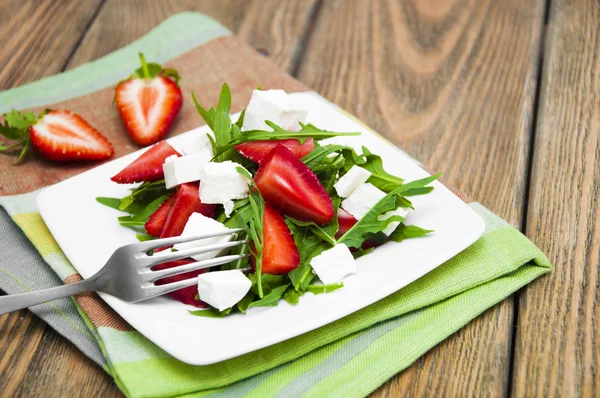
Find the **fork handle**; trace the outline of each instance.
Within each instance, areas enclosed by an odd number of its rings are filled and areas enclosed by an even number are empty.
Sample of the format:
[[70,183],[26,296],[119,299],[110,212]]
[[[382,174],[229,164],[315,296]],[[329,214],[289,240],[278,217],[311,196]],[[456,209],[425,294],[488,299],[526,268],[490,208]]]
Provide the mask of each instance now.
[[74,295],[93,290],[96,284],[95,278],[92,278],[70,284],[42,290],[4,296],[0,297],[0,315],[50,301],[57,299]]

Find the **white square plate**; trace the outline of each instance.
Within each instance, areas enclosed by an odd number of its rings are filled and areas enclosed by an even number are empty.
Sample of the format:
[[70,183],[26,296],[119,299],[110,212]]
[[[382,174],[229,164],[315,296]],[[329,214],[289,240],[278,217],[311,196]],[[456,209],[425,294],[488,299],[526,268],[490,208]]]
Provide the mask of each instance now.
[[[329,294],[314,295],[307,292],[295,307],[281,300],[277,307],[251,308],[246,315],[237,314],[221,319],[192,316],[187,311],[192,308],[165,296],[134,304],[125,302],[106,294],[99,295],[133,327],[174,357],[189,364],[206,365],[232,358],[285,340],[325,325],[378,301],[423,276],[474,243],[484,232],[484,222],[477,214],[442,184],[435,182],[432,194],[410,198],[416,208],[406,218],[406,224],[414,224],[436,231],[426,237],[408,240],[401,243],[390,242],[358,260],[358,272],[344,279],[345,287]],[[41,215],[58,243],[75,268],[86,279],[99,270],[118,247],[137,241],[133,231],[120,226],[117,220],[118,212],[96,202],[95,197],[122,197],[127,195],[129,187],[114,183],[109,179],[141,154],[142,150],[110,162],[45,189],[38,197],[37,201]],[[309,110],[309,121],[319,127],[334,131],[360,131],[362,136],[335,138],[349,145],[357,146],[364,145],[383,158],[386,170],[409,181],[429,176],[418,164],[394,146],[372,133],[334,106],[313,93],[294,94],[294,98]],[[205,127],[201,127],[169,140],[177,149]],[[239,330],[244,330],[244,339],[240,338]]]

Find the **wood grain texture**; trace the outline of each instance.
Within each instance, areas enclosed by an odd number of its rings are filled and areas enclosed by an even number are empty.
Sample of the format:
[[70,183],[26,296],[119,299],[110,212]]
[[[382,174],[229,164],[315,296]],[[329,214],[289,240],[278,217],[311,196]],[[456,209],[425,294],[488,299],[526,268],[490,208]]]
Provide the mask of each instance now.
[[150,31],[158,24],[173,14],[186,11],[199,11],[215,19],[234,32],[243,40],[266,55],[281,67],[287,70],[292,69],[302,48],[304,35],[310,22],[316,0],[302,1],[290,1],[268,0],[264,1],[208,0],[201,1],[183,0],[107,0],[100,13],[97,20],[86,35],[81,46],[69,64],[68,68],[80,65],[107,54],[120,48]]
[[513,389],[514,396],[559,397],[577,396],[584,397],[600,397],[600,79],[600,4],[594,0],[554,0],[551,6],[542,79],[527,218],[526,233],[549,257],[555,268],[552,274],[540,279],[525,289],[520,298],[515,350]]
[[101,3],[101,0],[88,0],[84,2],[76,0],[45,1],[0,0],[0,27],[2,27],[2,52],[0,52],[0,90],[22,85],[60,72],[76,47],[79,40],[87,29]]
[[[433,170],[442,171],[448,184],[458,188],[516,226],[520,226],[523,215],[530,136],[545,1],[434,1],[346,1],[326,0],[323,5],[299,71],[299,79],[354,114]],[[446,396],[464,396],[475,395],[504,396],[508,391],[514,301],[510,299],[491,309],[433,350],[376,392],[374,396],[427,396],[436,390]]]
[[[11,80],[0,84],[0,89],[7,88],[86,63],[120,48],[143,35],[172,14],[184,11],[201,11],[219,21],[266,54],[282,68],[292,70],[303,48],[304,38],[314,11],[315,0],[290,2],[268,1],[157,1],[120,1],[106,0],[86,34],[85,27],[80,31],[65,29],[64,37],[57,39],[66,49],[66,41],[73,43],[65,57],[55,61],[57,65],[54,69],[47,69],[38,63],[36,68],[17,68],[11,72]],[[79,396],[122,396],[112,378],[43,322],[27,311],[0,316],[0,396],[40,396],[57,397],[75,394]],[[77,2],[79,9],[70,3],[64,2],[63,11],[53,10],[57,15],[54,19],[41,19],[38,28],[44,32],[51,32],[55,21],[72,18],[66,26],[74,25],[78,16],[63,13],[74,9],[81,14],[93,16],[99,3],[95,1]],[[41,46],[29,48],[15,48],[16,53],[0,57],[0,64],[30,57],[44,61],[57,54],[53,41],[51,46]],[[0,0],[0,30],[12,22],[4,18],[4,6],[10,6],[12,11],[21,14],[36,7],[47,8],[59,2],[28,2]],[[70,56],[79,41],[79,46],[68,62]],[[0,79],[7,72],[0,69]],[[31,35],[30,31],[25,30],[21,35]]]

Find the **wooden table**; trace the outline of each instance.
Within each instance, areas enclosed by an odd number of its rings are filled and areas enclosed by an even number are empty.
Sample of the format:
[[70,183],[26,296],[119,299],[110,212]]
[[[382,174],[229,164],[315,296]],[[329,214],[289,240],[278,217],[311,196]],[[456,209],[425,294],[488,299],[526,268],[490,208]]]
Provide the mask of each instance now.
[[[351,112],[435,170],[444,170],[446,180],[520,229],[548,255],[556,269],[483,314],[377,390],[373,396],[403,395],[414,396],[600,396],[600,3],[595,0],[429,0],[365,1],[317,0],[295,1],[186,1],[86,0],[38,1],[0,0],[0,28],[4,50],[0,54],[0,89],[7,89],[67,70],[114,51],[147,32],[171,14],[194,9],[214,17],[304,83]],[[0,396],[120,396],[111,378],[45,324],[26,311],[0,317]]]

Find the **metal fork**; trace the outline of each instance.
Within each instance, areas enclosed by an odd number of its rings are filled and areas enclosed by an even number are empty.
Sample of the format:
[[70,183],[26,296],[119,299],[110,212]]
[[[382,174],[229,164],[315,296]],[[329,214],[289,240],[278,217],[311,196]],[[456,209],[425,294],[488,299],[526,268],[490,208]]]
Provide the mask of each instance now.
[[148,255],[149,251],[163,247],[171,246],[175,244],[228,235],[232,235],[242,231],[242,229],[231,229],[227,232],[174,237],[154,240],[126,245],[117,249],[102,268],[96,274],[89,278],[75,283],[43,290],[11,295],[0,297],[0,315],[57,299],[90,291],[104,292],[128,302],[136,302],[148,299],[187,287],[195,285],[197,281],[197,277],[157,286],[155,282],[163,278],[197,270],[204,269],[242,259],[248,254],[228,255],[161,270],[157,271],[150,269],[159,264],[204,253],[223,250],[247,243],[243,240],[203,246],[179,251],[164,251]]

